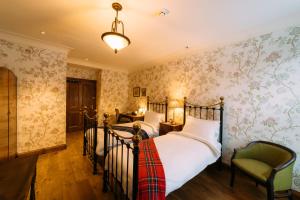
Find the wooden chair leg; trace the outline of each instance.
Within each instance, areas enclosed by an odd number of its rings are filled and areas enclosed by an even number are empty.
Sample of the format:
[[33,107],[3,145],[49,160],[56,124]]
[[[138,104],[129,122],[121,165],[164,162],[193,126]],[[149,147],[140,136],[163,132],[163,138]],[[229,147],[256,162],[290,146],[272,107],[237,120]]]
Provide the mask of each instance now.
[[288,198],[289,200],[293,200],[292,190],[289,190],[288,193]]
[[231,177],[230,186],[233,187],[234,186],[235,176],[235,168],[234,164],[231,164]]
[[268,184],[267,187],[267,199],[270,200],[274,200],[274,190],[272,184]]

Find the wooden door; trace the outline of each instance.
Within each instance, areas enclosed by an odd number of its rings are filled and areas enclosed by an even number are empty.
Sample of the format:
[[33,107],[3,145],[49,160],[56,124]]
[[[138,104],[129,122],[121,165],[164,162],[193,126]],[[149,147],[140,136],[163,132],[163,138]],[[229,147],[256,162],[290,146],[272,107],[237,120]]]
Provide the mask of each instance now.
[[9,105],[8,112],[9,140],[9,158],[15,158],[17,154],[17,79],[15,75],[10,71],[9,72],[8,76],[9,88]]
[[0,160],[7,159],[8,157],[8,150],[9,146],[8,141],[8,133],[9,129],[8,124],[8,79],[8,70],[0,67]]
[[81,85],[80,80],[71,79],[67,79],[67,132],[77,131],[82,129],[82,123],[81,110],[82,106],[81,89]]
[[96,81],[91,81],[86,80],[82,81],[82,105],[87,108],[88,114],[91,116],[95,115],[96,103]]
[[92,110],[95,110],[96,106],[96,81],[84,80],[83,79],[67,78],[67,132],[70,132],[83,130],[83,119],[82,112],[85,106],[86,107],[88,108],[89,113],[92,113]]

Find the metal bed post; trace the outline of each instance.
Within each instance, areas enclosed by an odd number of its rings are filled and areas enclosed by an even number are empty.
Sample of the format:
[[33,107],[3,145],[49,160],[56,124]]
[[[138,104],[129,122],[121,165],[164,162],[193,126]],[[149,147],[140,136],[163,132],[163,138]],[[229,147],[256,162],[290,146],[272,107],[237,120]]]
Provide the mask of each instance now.
[[165,100],[165,122],[167,122],[168,116],[168,98],[166,95]]
[[[220,143],[223,144],[223,118],[224,104],[224,98],[222,95],[220,98],[221,103],[220,101]],[[220,170],[222,170],[222,158],[223,145],[221,147],[221,156],[218,162],[219,171]]]
[[105,160],[108,152],[106,151],[108,151],[107,146],[107,141],[109,128],[108,127],[108,120],[109,114],[105,113],[104,114],[104,118],[103,122],[104,128],[104,152],[103,165],[104,169],[103,178],[103,192],[107,192],[108,190],[108,185],[107,181],[108,175],[108,171],[109,170],[105,169]]
[[87,128],[86,124],[87,122],[86,115],[86,111],[85,109],[83,113],[84,117],[83,115],[84,121],[84,125],[83,140],[83,156],[86,156],[86,142],[87,144],[86,137],[87,132],[86,134]]
[[98,123],[98,118],[97,120],[98,116],[96,114],[94,117],[94,125],[93,129],[94,127],[93,147],[93,173],[94,175],[97,174],[97,156],[96,151],[97,143],[97,139]]
[[184,97],[184,107],[183,120],[183,125],[185,125],[186,119],[186,109],[187,97]]
[[141,139],[141,137],[139,134],[140,128],[141,130],[141,125],[139,124],[134,124],[133,127],[134,131],[134,135],[132,139],[134,147],[133,152],[133,181],[132,196],[132,200],[136,200],[137,199],[138,185],[138,171],[139,153],[139,143]]

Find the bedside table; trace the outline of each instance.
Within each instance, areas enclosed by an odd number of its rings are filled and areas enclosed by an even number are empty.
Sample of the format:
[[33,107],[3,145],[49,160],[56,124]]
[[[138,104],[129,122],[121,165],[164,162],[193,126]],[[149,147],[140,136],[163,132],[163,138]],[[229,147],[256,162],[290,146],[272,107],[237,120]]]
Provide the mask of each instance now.
[[175,131],[181,131],[183,127],[183,124],[174,124],[174,125],[169,122],[161,122],[160,125],[159,134],[160,136],[163,135],[167,134],[168,132]]

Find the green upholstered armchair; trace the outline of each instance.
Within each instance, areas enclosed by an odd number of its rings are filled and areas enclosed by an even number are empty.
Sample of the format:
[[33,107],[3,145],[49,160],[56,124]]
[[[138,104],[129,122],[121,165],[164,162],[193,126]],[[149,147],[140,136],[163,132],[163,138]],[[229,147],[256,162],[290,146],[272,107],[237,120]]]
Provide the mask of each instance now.
[[296,156],[295,152],[288,148],[280,145],[269,142],[261,141],[257,141],[249,144],[244,148],[237,150],[235,148],[231,161],[231,187],[233,187],[235,176],[235,169],[237,168],[244,172],[255,180],[257,184],[262,184],[260,185],[266,186],[267,190],[268,200],[272,200],[275,198],[276,192],[286,191],[286,193],[281,193],[280,197],[285,196],[290,198],[288,199],[292,199],[292,193],[291,189],[292,183],[292,176],[294,164],[295,164]]

